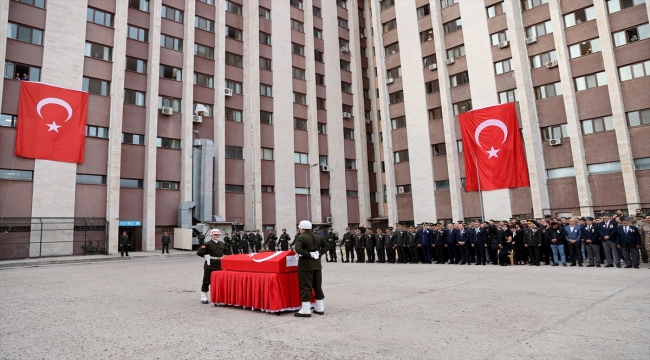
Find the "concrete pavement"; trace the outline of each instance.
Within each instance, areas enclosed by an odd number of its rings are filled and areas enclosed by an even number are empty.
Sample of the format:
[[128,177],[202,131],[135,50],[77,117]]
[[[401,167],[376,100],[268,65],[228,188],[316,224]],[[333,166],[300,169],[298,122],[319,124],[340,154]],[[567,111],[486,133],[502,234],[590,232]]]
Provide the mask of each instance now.
[[324,263],[324,283],[326,315],[301,320],[288,313],[280,316],[232,307],[200,305],[199,290],[202,274],[202,258],[151,258],[135,261],[74,264],[0,270],[0,319],[0,359],[204,359],[209,358],[258,359],[443,359],[650,359],[650,273],[645,263],[642,269],[486,266]]
[[128,257],[122,257],[119,253],[108,255],[86,255],[70,256],[50,257],[8,260],[4,260],[0,261],[0,269],[6,268],[27,267],[60,264],[83,263],[92,262],[115,261],[140,260],[147,258],[156,258],[183,257],[196,256],[196,251],[187,251],[172,249],[168,253],[164,254],[158,251],[148,252],[130,252]]

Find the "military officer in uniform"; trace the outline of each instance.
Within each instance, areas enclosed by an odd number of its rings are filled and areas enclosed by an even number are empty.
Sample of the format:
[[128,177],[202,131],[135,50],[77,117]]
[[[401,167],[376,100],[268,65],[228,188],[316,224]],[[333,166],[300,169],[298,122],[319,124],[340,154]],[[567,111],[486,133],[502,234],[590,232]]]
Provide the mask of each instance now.
[[336,241],[340,240],[339,239],[338,236],[334,231],[334,229],[330,228],[328,232],[328,239],[327,244],[328,242],[329,252],[330,262],[337,262],[336,245]]
[[420,238],[419,245],[423,252],[423,263],[430,264],[432,263],[431,251],[433,239],[433,231],[429,227],[429,223],[424,223],[424,228],[419,232]]
[[236,231],[233,231],[233,234],[231,240],[232,254],[238,254],[240,253],[241,239],[239,235]]
[[278,238],[277,237],[274,230],[271,230],[266,240],[266,245],[267,245],[269,250],[274,251],[276,250],[276,243]]
[[197,255],[205,258],[204,268],[204,272],[201,290],[201,300],[202,304],[209,304],[207,293],[209,289],[211,278],[211,273],[214,271],[221,270],[221,260],[228,252],[225,243],[220,237],[220,229],[213,229],[210,231],[211,239],[200,246],[197,252]]
[[650,251],[650,214],[647,214],[644,219],[646,219],[638,223],[638,228],[641,241],[642,259],[644,263],[648,263],[648,254]]
[[386,262],[394,264],[395,262],[395,236],[393,232],[393,228],[388,226],[386,235],[384,237],[384,243],[386,254]]
[[384,263],[386,262],[385,249],[384,251],[385,243],[385,236],[383,233],[381,228],[377,228],[375,236],[376,244],[376,251],[378,259],[378,263]]
[[406,244],[407,238],[403,229],[403,225],[398,223],[397,225],[396,238],[396,247],[398,259],[398,263],[406,263],[407,254],[405,254],[405,250],[409,250],[403,246]]
[[344,261],[342,258],[342,262],[348,263],[350,262],[350,258],[351,256],[353,263],[354,261],[354,248],[353,235],[350,231],[350,227],[346,227],[346,232],[343,237],[343,244],[345,248],[346,258]]
[[444,264],[445,242],[445,234],[442,228],[442,224],[437,222],[436,227],[433,231],[433,246],[435,251],[436,257],[436,264]]
[[262,249],[263,237],[259,232],[260,231],[256,229],[255,232],[253,239],[254,239],[254,245],[255,253],[260,253],[258,252]]
[[311,317],[310,301],[313,289],[315,295],[316,305],[314,310],[315,314],[324,315],[325,310],[324,303],[324,294],[321,286],[322,282],[322,267],[320,257],[328,251],[328,244],[318,235],[311,232],[312,226],[311,222],[304,220],[299,223],[300,233],[296,238],[295,243],[295,251],[299,255],[298,268],[298,277],[300,288],[302,307],[300,311],[294,314],[297,317]]
[[355,250],[357,254],[357,263],[364,263],[365,261],[364,248],[365,250],[365,236],[361,234],[361,228],[356,228],[355,233],[352,237]]
[[418,234],[416,231],[415,226],[410,225],[406,234],[406,242],[408,246],[409,255],[409,259],[411,264],[417,264],[419,261],[418,240],[419,242]]
[[366,228],[365,240],[365,244],[366,254],[368,258],[367,263],[374,263],[375,261],[375,237],[372,233],[372,229],[370,228]]
[[285,251],[289,250],[289,242],[291,239],[290,235],[287,234],[287,232],[286,228],[283,228],[279,240],[280,249],[281,251]]
[[249,252],[249,247],[247,230],[243,230],[242,232],[241,239],[241,244],[242,254],[248,254]]

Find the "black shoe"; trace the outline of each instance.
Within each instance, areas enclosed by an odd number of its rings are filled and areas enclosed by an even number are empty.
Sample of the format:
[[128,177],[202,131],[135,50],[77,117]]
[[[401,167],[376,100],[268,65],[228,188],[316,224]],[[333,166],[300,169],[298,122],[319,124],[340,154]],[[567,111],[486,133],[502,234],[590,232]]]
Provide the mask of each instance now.
[[210,303],[206,300],[207,301],[202,301],[202,304],[206,304]]
[[563,263],[563,267],[567,267],[567,264],[565,263]]
[[591,265],[587,265],[586,267],[595,267],[595,265],[589,264]]
[[320,315],[324,315],[324,311],[322,312],[321,312],[314,310],[313,312],[316,314]]
[[[559,266],[559,264],[557,263],[553,263],[552,266]],[[565,264],[565,266],[566,266],[566,265]]]
[[621,268],[621,265],[619,264],[616,265],[617,268]]
[[614,265],[612,264],[608,264],[603,267],[607,268],[614,267]]
[[630,265],[626,265],[625,268],[632,268],[632,266]]
[[169,252],[166,253],[169,254]]
[[535,264],[534,263],[530,263],[529,266],[535,266]]
[[482,265],[478,262],[476,263],[474,264],[476,265]]
[[636,269],[639,269],[639,266],[637,265],[633,267]]
[[648,259],[644,259],[646,260],[643,260],[643,263],[648,263]]
[[581,263],[579,263],[579,267],[583,267],[583,264]]
[[546,262],[545,265],[550,265],[550,262]]
[[577,265],[574,263],[573,263],[569,266],[574,267]]
[[596,264],[596,267],[601,267],[601,265],[600,264]]
[[536,266],[540,266],[540,263],[537,263]]
[[294,316],[297,317],[311,317],[311,314],[302,314],[298,312],[294,313]]

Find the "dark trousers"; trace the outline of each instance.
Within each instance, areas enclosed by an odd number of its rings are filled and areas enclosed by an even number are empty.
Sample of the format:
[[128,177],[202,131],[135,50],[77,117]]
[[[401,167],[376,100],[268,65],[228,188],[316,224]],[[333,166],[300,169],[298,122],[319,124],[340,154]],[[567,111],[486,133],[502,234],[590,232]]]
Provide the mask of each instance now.
[[119,245],[120,251],[121,256],[124,256],[126,252],[126,254],[127,258],[129,256],[128,251],[129,246],[127,245],[121,245],[120,247]]
[[429,245],[421,245],[421,248],[423,252],[423,262],[426,263],[430,263],[432,262],[431,251],[431,246]]
[[247,244],[245,245],[243,245],[242,250],[242,254],[247,254],[249,253],[249,249]]
[[596,264],[600,265],[600,245],[598,244],[587,243],[585,244],[586,252],[588,257],[589,265],[596,265]]
[[402,246],[397,246],[398,262],[401,263],[406,263],[406,259],[405,248]]
[[207,292],[209,289],[210,284],[211,280],[211,274],[213,271],[217,271],[219,270],[211,269],[204,269],[204,273],[203,278],[201,290],[203,292]]
[[548,264],[552,262],[552,250],[550,246],[550,244],[543,244],[541,248],[541,259],[544,263]]
[[410,254],[409,248],[408,245],[405,245],[401,248],[403,249],[404,257],[404,263],[407,263],[412,261]]
[[578,263],[582,265],[583,261],[581,249],[581,243],[582,242],[578,241],[574,243],[570,243],[567,239],[567,244],[568,246],[572,264],[576,264],[576,259]]
[[165,251],[165,248],[168,254],[169,252],[169,244],[162,244],[162,253],[166,252]]
[[357,261],[360,262],[365,262],[364,248],[356,248],[357,257]]
[[622,250],[624,260],[627,266],[639,266],[640,262],[639,261],[639,249],[638,249],[634,246],[627,245],[625,246],[621,246],[621,252]]
[[459,245],[460,252],[461,264],[464,263],[469,263],[470,259],[469,256],[469,247],[471,246],[467,243],[463,244],[465,245]]
[[409,246],[408,248],[410,256],[410,262],[416,264],[418,263],[419,259],[418,255],[418,251],[417,246]]
[[528,250],[530,261],[530,263],[537,265],[540,263],[541,259],[541,250],[539,246],[528,246]]
[[269,243],[269,245],[268,245],[270,250],[273,251],[275,251],[276,247],[275,243]]
[[378,260],[378,262],[385,263],[386,261],[385,253],[384,248],[383,246],[376,248],[376,252]]
[[366,247],[366,252],[368,259],[369,262],[374,263],[375,261],[375,250],[374,246],[372,247]]
[[456,250],[457,246],[453,245],[448,245],[447,250],[448,250],[449,260],[450,263],[456,263],[458,262],[458,258],[456,255]]
[[234,247],[233,245],[232,250],[233,254],[239,254],[239,247]]
[[387,261],[390,263],[395,263],[396,259],[395,250],[393,247],[387,247],[386,250],[387,257]]
[[[510,260],[508,255],[510,251],[514,249],[512,246],[505,246],[499,250],[499,260],[502,265],[505,264],[510,264]],[[515,255],[516,257],[516,252]]]
[[315,270],[311,271],[298,271],[298,279],[300,288],[301,302],[311,302],[312,288],[314,292],[316,300],[324,300],[324,294],[321,287],[322,281],[322,274],[321,270]]
[[259,252],[261,249],[261,244],[256,244],[254,248],[254,252],[256,253],[260,253]]
[[444,262],[444,245],[436,245],[434,249],[435,249],[436,257],[436,263],[438,263],[439,264]]
[[475,257],[476,263],[481,263],[481,264],[486,262],[486,251],[485,244],[477,243],[474,247],[475,253]]
[[516,248],[515,258],[516,262],[522,261],[525,262],[528,260],[528,253],[526,250],[524,245],[517,245]]
[[345,245],[346,261],[349,261],[351,255],[352,261],[354,261],[354,251],[352,246],[350,245]]
[[333,260],[337,258],[336,253],[336,248],[335,244],[331,243],[333,244],[329,244],[329,252],[330,260]]
[[498,264],[498,251],[500,250],[496,249],[490,248],[490,259],[493,265],[494,264]]

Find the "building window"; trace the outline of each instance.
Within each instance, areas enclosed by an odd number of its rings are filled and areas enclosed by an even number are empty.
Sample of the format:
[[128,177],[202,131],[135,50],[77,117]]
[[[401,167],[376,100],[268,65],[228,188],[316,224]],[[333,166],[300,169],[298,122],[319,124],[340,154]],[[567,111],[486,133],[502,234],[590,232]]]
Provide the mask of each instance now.
[[344,92],[348,93],[352,93],[352,84],[345,82],[341,82],[341,90]]
[[517,89],[511,89],[513,90],[508,90],[503,92],[499,92],[498,95],[499,99],[499,103],[502,104],[510,102],[517,102],[518,100],[518,93]]
[[346,0],[336,0],[337,6],[338,6],[344,9],[347,9],[347,4]]
[[326,110],[326,99],[322,98],[316,98],[316,104],[318,109],[321,109]]
[[403,185],[397,186],[397,193],[400,194],[406,193],[410,193],[412,192],[412,188],[410,184],[405,184],[407,185]]
[[550,97],[562,95],[562,87],[560,82],[539,86],[534,88],[537,101],[538,100],[548,98]]
[[12,23],[8,23],[8,28],[7,37],[16,40],[31,43],[37,45],[42,45],[43,31],[38,29]]
[[565,15],[564,16],[565,27],[568,28],[573,26],[578,25],[584,22],[594,20],[595,18],[595,10],[594,6],[592,6],[587,8],[581,9],[569,14]]
[[521,0],[521,3],[522,11],[528,10],[541,5],[546,4],[548,0]]
[[397,163],[408,161],[409,161],[409,155],[408,150],[401,150],[403,151],[398,151],[394,152],[394,162]]
[[85,49],[84,54],[85,56],[107,61],[112,61],[112,50],[110,47],[94,43],[86,42],[85,45]]
[[195,28],[199,29],[213,33],[215,32],[215,25],[214,21],[197,16],[195,16]]
[[[272,44],[271,38],[271,34],[270,34],[263,32],[260,31],[259,34],[259,42],[263,44],[265,44],[271,46]],[[240,39],[237,40],[241,40],[241,37]]]
[[290,5],[299,9],[303,10],[303,1],[301,0],[288,0],[290,1]]
[[160,40],[161,44],[161,48],[162,47],[172,50],[179,51],[183,51],[183,40],[181,39],[170,36],[169,35],[161,34]]
[[174,112],[180,112],[181,110],[181,101],[180,99],[170,98],[172,97],[159,96],[158,99],[158,109],[162,109],[162,107],[171,107]]
[[143,180],[133,179],[120,179],[120,187],[123,188],[142,188],[143,186]]
[[40,81],[40,75],[41,69],[37,67],[16,63],[9,61],[5,61],[5,70],[4,74],[5,78],[17,80],[21,80]]
[[607,116],[605,117],[586,120],[581,121],[581,125],[583,134],[586,135],[599,132],[609,131],[614,129],[612,118],[612,116]]
[[357,170],[356,164],[356,160],[354,159],[345,159],[345,166],[347,170]]
[[453,59],[465,56],[465,51],[464,44],[459,46],[451,48],[447,50],[447,58],[449,59]]
[[339,38],[339,46],[341,49],[342,50],[349,51],[350,47],[349,45],[349,41],[342,38]]
[[531,68],[534,69],[539,68],[546,65],[547,62],[556,60],[557,59],[555,50],[549,52],[540,54],[530,57]]
[[274,160],[273,153],[273,149],[269,148],[261,148],[261,160]]
[[306,70],[295,67],[293,67],[292,70],[292,77],[296,79],[303,80],[305,80],[305,71]]
[[370,99],[370,93],[369,89],[363,89],[363,95],[365,99]]
[[605,71],[602,72],[574,78],[576,89],[576,91],[580,91],[599,86],[603,86],[607,85],[607,81]]
[[306,105],[307,105],[306,94],[299,93],[297,92],[293,92],[293,101],[295,104]]
[[241,82],[225,79],[225,87],[232,90],[235,94],[243,94],[243,85]]
[[437,80],[435,80],[425,83],[425,90],[427,94],[432,93],[439,92],[439,80],[435,79]]
[[387,70],[386,75],[387,78],[398,78],[402,76],[401,67],[402,66],[400,66]]
[[[87,21],[97,24],[113,28],[113,14],[109,13],[89,7],[87,10]],[[44,3],[44,0],[41,1]]]
[[226,108],[225,111],[226,120],[232,121],[240,123],[243,121],[243,114],[241,110]]
[[346,192],[346,196],[349,197],[358,197],[358,193],[357,191],[347,190]]
[[607,2],[608,10],[610,14],[615,13],[624,9],[641,4],[645,3],[645,0],[608,0]]
[[591,164],[587,165],[588,174],[591,175],[622,172],[620,160],[615,162],[611,162],[595,164]]
[[324,75],[316,73],[315,76],[315,81],[317,85],[320,85],[325,86]]
[[[645,157],[647,158],[642,158],[634,159],[635,170],[646,170],[650,169],[650,157]],[[647,211],[646,214],[650,213],[650,211]]]
[[435,64],[436,64],[436,54],[432,54],[423,58],[423,67],[426,68],[430,65]]
[[440,108],[429,109],[428,111],[428,115],[429,121],[435,120],[438,119],[442,119],[442,108],[438,107]]
[[226,184],[225,187],[225,192],[236,193],[244,193],[244,186],[240,185],[232,185]]
[[353,113],[353,106],[344,104],[342,104],[342,112]]
[[128,25],[128,27],[127,38],[143,42],[148,42],[148,30],[137,27],[130,25]]
[[272,85],[260,84],[260,95],[263,96],[272,97]]
[[650,109],[641,110],[627,113],[628,124],[630,127],[644,125],[650,125]]
[[619,67],[619,73],[620,81],[625,81],[646,76],[650,76],[650,60],[649,60],[642,63],[638,63]]
[[106,176],[99,175],[77,174],[76,175],[76,183],[80,184],[101,185],[105,185],[106,183]]
[[[196,114],[204,117],[208,117],[212,118],[213,116],[213,105],[209,104],[202,104],[205,108],[206,111],[202,111],[198,114]],[[193,102],[193,112],[196,113],[197,102]]]
[[389,103],[392,104],[393,104],[405,101],[404,100],[403,91],[402,90],[389,94]]
[[159,148],[178,149],[180,149],[180,140],[178,139],[164,138],[159,138],[161,137],[157,138],[156,146]]
[[0,127],[16,127],[17,117],[16,115],[5,114],[1,114],[0,117]]
[[420,42],[423,43],[434,40],[433,39],[433,31],[434,30],[431,29],[427,30],[420,32]]
[[160,64],[159,69],[159,77],[178,81],[182,81],[182,69],[177,68],[170,66]]
[[268,20],[271,20],[271,10],[261,6],[259,6],[259,14],[260,18]]
[[394,6],[395,2],[395,0],[381,0],[380,3],[380,10],[382,11],[390,7]]
[[553,179],[571,177],[575,177],[575,168],[573,167],[567,167],[563,168],[549,169],[547,171],[547,178],[549,179]]
[[397,25],[397,23],[396,19],[394,19],[382,24],[382,29],[383,33],[386,33],[395,29],[396,29]]
[[557,125],[545,127],[541,128],[542,140],[545,141],[552,139],[568,138],[569,137],[568,133],[567,124],[560,124],[562,125]]
[[30,5],[40,8],[45,9],[45,0],[17,0],[20,2]]
[[304,33],[304,25],[302,22],[292,19],[290,19],[290,23],[291,29],[299,32]]
[[351,71],[350,67],[351,63],[347,61],[341,59],[340,62],[340,69],[346,71],[350,72]]
[[304,119],[294,118],[294,130],[296,130],[307,131],[308,129],[307,120]]
[[109,96],[110,92],[110,82],[102,80],[91,78],[84,77],[82,84],[82,90],[93,94],[105,96]]
[[446,154],[446,147],[445,143],[438,143],[440,144],[436,144],[432,145],[432,153],[434,157],[443,156],[447,155]]
[[232,146],[225,146],[225,156],[226,158],[237,159],[243,159],[243,149],[242,147]]
[[385,52],[386,56],[395,55],[393,54],[399,53],[399,43],[397,42],[394,43],[389,45],[385,47]]
[[295,194],[300,195],[307,195],[311,192],[309,192],[309,188],[297,187],[295,189]]
[[553,31],[551,19],[547,21],[542,23],[536,24],[526,28],[525,31],[527,37],[536,37],[552,33]]
[[450,76],[450,81],[451,87],[454,87],[465,84],[469,82],[469,78],[468,73],[467,71],[459,73]]
[[626,44],[631,43],[638,41],[647,39],[650,35],[650,24],[645,24],[640,26],[617,32],[613,34],[614,42],[614,46],[618,47]]
[[263,186],[265,185],[261,186],[261,192],[266,193],[274,193],[274,186]]
[[435,190],[447,190],[451,187],[450,186],[449,180],[441,180],[439,181],[435,181]]
[[462,22],[461,18],[459,18],[443,24],[444,34],[448,34],[462,29]]
[[458,140],[456,141],[457,145],[457,149],[458,153],[463,153],[463,145],[462,140]]
[[147,62],[148,61],[126,56],[126,69],[127,71],[131,71],[143,74],[146,74],[147,70]]
[[319,165],[321,166],[328,165],[328,160],[327,156],[320,155],[319,158]]
[[259,59],[259,63],[260,69],[271,71],[272,71],[272,60],[267,58],[261,57]]
[[162,5],[162,8],[161,17],[175,22],[182,23],[183,23],[183,18],[184,14],[183,11],[164,5]]
[[[242,41],[243,39],[243,34],[242,30],[230,26],[226,26],[225,29],[225,37],[231,38],[238,41]],[[265,35],[269,35],[262,32],[260,32],[260,42],[264,42],[262,40],[264,36]],[[268,43],[270,46],[270,34],[268,38],[269,43]]]
[[508,32],[507,28],[506,30],[491,34],[491,38],[492,46],[496,46],[501,42],[510,40],[509,39]]
[[354,129],[346,128],[343,129],[344,139],[354,140]]
[[370,143],[374,142],[373,141],[372,133],[366,133],[366,142]]
[[503,2],[501,2],[488,7],[487,8],[487,16],[488,18],[492,18],[505,13],[503,5]]
[[502,61],[494,63],[496,76],[497,75],[508,72],[513,71],[512,65],[511,62],[512,59],[507,59]]
[[348,21],[345,19],[338,17],[338,26],[343,28],[348,29]]
[[145,93],[133,90],[131,90],[125,89],[124,94],[124,104],[130,104],[138,106],[145,106]]
[[428,16],[430,13],[430,8],[429,4],[424,5],[416,9],[417,17],[419,19],[423,17]]
[[206,4],[214,6],[215,4],[215,0],[197,0],[203,3],[207,3]]
[[[200,57],[205,58],[210,60],[214,60],[214,48],[199,44],[194,43],[194,55]],[[231,53],[226,53],[226,64],[242,67],[241,62],[242,64],[242,57]],[[236,65],[238,59],[238,65]]]
[[180,183],[178,182],[164,181],[156,181],[156,189],[176,190],[180,189],[179,188]]
[[296,43],[292,43],[292,53],[302,56],[304,56],[304,46],[301,45]]
[[573,59],[582,56],[587,55],[601,51],[601,46],[600,42],[598,38],[590,40],[569,46],[570,57]]
[[273,113],[271,112],[264,111],[260,111],[260,123],[272,125],[273,123]]
[[322,41],[323,37],[322,30],[315,27],[314,26],[313,31],[314,38],[321,39]]
[[129,7],[131,7],[140,10],[140,11],[149,12],[149,0],[129,0]]
[[472,110],[472,104],[471,100],[465,100],[467,101],[463,101],[453,104],[453,109],[454,115],[458,115],[466,112]]
[[299,164],[307,164],[309,163],[308,158],[308,154],[306,153],[301,153],[295,152],[294,155],[294,163]]
[[318,134],[326,135],[327,133],[327,127],[326,123],[317,122],[317,128]]
[[324,61],[324,53],[320,51],[316,50],[314,50],[315,57],[315,61],[317,61],[323,63]]
[[203,74],[194,72],[194,75],[193,80],[193,84],[196,85],[210,88],[214,88],[214,79],[212,75]]
[[126,133],[122,133],[122,137],[121,141],[123,144],[127,144],[144,145],[144,135]]
[[86,127],[86,135],[87,137],[108,138],[108,128],[96,126],[88,125]]
[[242,16],[242,6],[236,3],[230,1],[226,1],[225,4],[225,10],[228,12],[238,15]]

